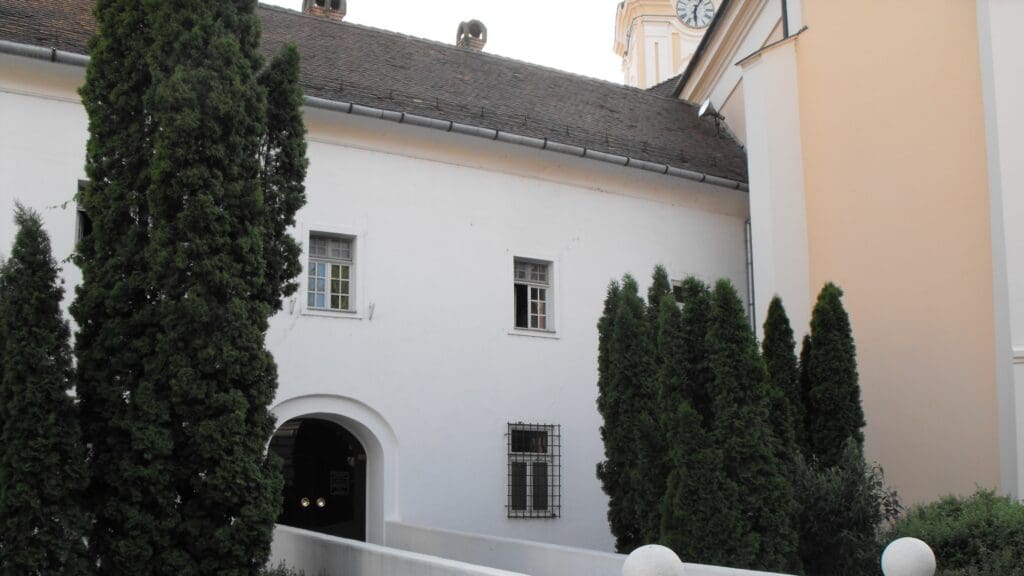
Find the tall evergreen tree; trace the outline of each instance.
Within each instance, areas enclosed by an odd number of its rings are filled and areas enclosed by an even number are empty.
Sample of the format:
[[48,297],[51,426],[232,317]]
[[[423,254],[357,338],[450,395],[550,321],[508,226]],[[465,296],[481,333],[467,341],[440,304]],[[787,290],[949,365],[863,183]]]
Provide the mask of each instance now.
[[708,286],[695,277],[687,277],[681,287],[683,306],[682,314],[683,366],[683,382],[686,388],[686,396],[702,418],[706,429],[710,429],[713,421],[712,402],[710,391],[715,376],[711,367],[707,336],[711,318],[711,298]]
[[660,364],[661,360],[661,354],[658,348],[657,334],[659,326],[660,305],[663,297],[672,293],[672,286],[666,269],[663,265],[657,264],[653,271],[650,285],[647,292],[647,320],[650,332],[652,342],[655,348],[655,362]]
[[847,440],[852,438],[861,450],[864,442],[862,429],[865,424],[859,389],[855,347],[849,318],[841,302],[842,290],[833,283],[828,283],[822,288],[812,313],[810,334],[811,342],[807,370],[810,383],[808,415],[808,435],[813,455],[824,468],[839,464]]
[[280,310],[282,299],[294,293],[297,288],[296,276],[301,272],[301,247],[288,230],[295,222],[295,214],[305,202],[304,182],[307,168],[305,130],[301,112],[303,97],[299,82],[299,53],[295,46],[289,44],[284,46],[259,75],[259,83],[265,91],[267,99],[266,124],[260,149],[264,216],[264,231],[263,240],[265,272],[262,298],[275,311]]
[[763,332],[762,352],[768,376],[768,387],[772,428],[777,441],[777,453],[779,458],[788,465],[793,465],[795,456],[799,453],[797,436],[804,427],[797,424],[803,420],[803,411],[799,387],[799,368],[796,355],[794,335],[780,297],[775,296],[769,306]]
[[[658,375],[667,359],[668,349],[677,343],[660,336],[662,321],[662,301],[666,298],[672,300],[672,289],[668,274],[664,266],[659,264],[653,270],[651,284],[647,293],[646,319],[650,342],[652,376],[642,384],[642,390],[635,409],[639,424],[639,436],[637,448],[636,489],[638,510],[637,515],[641,523],[641,538],[644,543],[656,542],[660,536],[661,501],[665,490],[666,464],[668,448],[664,426],[666,411],[673,409],[660,402],[660,383]],[[678,309],[673,302],[672,306],[678,314]]]
[[730,565],[741,555],[747,555],[750,536],[743,532],[742,511],[738,509],[736,485],[724,475],[722,453],[713,443],[709,435],[704,429],[701,416],[685,400],[676,406],[670,438],[669,469],[660,518],[660,543],[674,550],[678,556],[688,562],[724,565]]
[[812,347],[810,334],[805,334],[802,340],[799,358],[799,378],[798,382],[802,419],[796,423],[799,429],[796,436],[803,456],[806,461],[814,457],[810,445],[809,430],[810,392],[812,386],[809,373],[810,352]]
[[154,123],[141,98],[152,84],[147,52],[152,41],[148,7],[138,0],[99,0],[93,9],[99,32],[90,40],[90,60],[81,94],[90,121],[85,170],[90,180],[79,200],[92,222],[91,234],[79,242],[77,263],[84,274],[71,310],[79,329],[74,343],[77,362],[77,392],[80,399],[83,437],[90,449],[90,482],[88,497],[95,518],[89,536],[89,550],[103,575],[159,573],[160,566],[180,566],[180,555],[169,534],[177,519],[174,486],[171,481],[172,449],[166,391],[146,382],[145,359],[153,353],[156,326],[149,306],[156,296],[147,279],[150,211],[148,201]]
[[739,297],[729,280],[721,280],[716,283],[712,299],[712,315],[707,337],[715,379],[711,389],[714,418],[713,435],[715,443],[725,456],[725,476],[736,484],[737,506],[745,523],[741,530],[743,537],[732,565],[779,571],[799,569],[797,531],[793,524],[794,502],[792,485],[784,467],[780,463],[773,448],[775,441],[768,416],[769,402],[765,369]]
[[265,128],[265,97],[256,78],[262,63],[258,52],[259,30],[254,1],[224,2],[185,0],[178,2],[153,2],[153,43],[150,60],[154,79],[144,99],[159,130],[154,136],[149,195],[153,230],[146,254],[151,264],[147,280],[158,290],[155,311],[159,326],[154,354],[146,362],[156,386],[168,391],[175,465],[171,471],[176,489],[180,519],[172,534],[185,559],[183,574],[254,574],[267,560],[273,523],[279,508],[281,478],[265,457],[264,448],[275,424],[267,408],[276,390],[276,366],[263,344],[272,297],[280,293],[284,272],[273,276],[267,268],[264,239],[270,235],[261,187],[260,147]]
[[10,257],[0,271],[0,335],[2,366],[0,373],[0,397],[4,414],[0,438],[0,530],[4,540],[0,550],[0,573],[5,576],[84,575],[90,572],[83,539],[88,522],[80,499],[87,480],[75,401],[68,394],[72,386],[72,366],[69,339],[70,331],[59,310],[63,294],[49,240],[38,215],[19,206],[14,217],[19,228]]
[[643,544],[643,522],[638,513],[644,506],[637,489],[642,482],[638,465],[637,446],[642,442],[643,416],[654,373],[652,359],[652,349],[645,319],[645,305],[635,280],[626,274],[618,292],[608,345],[608,383],[598,403],[605,420],[602,430],[606,459],[598,468],[598,476],[610,498],[609,519],[619,552],[628,552]]
[[[94,222],[93,233],[79,248],[83,279],[74,308],[81,329],[76,344],[87,437],[92,444],[90,494],[99,511],[90,542],[102,574],[255,574],[268,555],[271,530],[279,506],[280,476],[263,454],[274,423],[267,409],[276,389],[276,368],[263,343],[268,317],[295,288],[298,245],[285,233],[302,201],[305,164],[295,50],[288,47],[261,77],[255,2],[100,0],[95,10],[99,31],[91,46],[91,60],[82,94],[91,121],[87,169],[91,181],[81,200]],[[267,97],[276,108],[267,112]]]

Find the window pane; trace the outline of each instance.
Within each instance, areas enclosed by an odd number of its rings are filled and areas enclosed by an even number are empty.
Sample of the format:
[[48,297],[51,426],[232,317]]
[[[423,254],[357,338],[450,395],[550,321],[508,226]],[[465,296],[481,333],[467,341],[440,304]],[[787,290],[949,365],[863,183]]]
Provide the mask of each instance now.
[[331,308],[334,309],[341,309],[340,304],[339,296],[335,295],[331,295]]
[[512,429],[511,434],[511,452],[530,453],[547,453],[547,431],[541,430]]
[[530,306],[531,314],[534,315],[538,314],[538,304],[536,301],[532,301]]
[[316,281],[316,291],[319,292],[325,292],[326,290],[326,280],[323,278],[318,278]]
[[548,507],[548,468],[546,462],[534,462],[532,466],[533,507],[534,510],[546,510]]
[[345,295],[349,295],[349,282],[344,280],[343,279],[340,283],[340,293]]
[[331,268],[331,277],[332,279],[336,279],[340,277],[340,268],[342,268],[338,265],[332,265]]
[[540,316],[537,320],[537,324],[536,328],[544,330],[547,329],[546,324],[546,319],[544,316]]
[[350,267],[348,266],[341,266],[341,278],[346,280],[350,278]]
[[515,326],[519,328],[528,328],[527,286],[523,284],[514,284],[515,314]]
[[315,306],[319,308],[324,308],[325,306],[325,298],[324,294],[320,293],[315,295],[316,302]]
[[340,308],[338,309],[345,310],[350,310],[350,300],[348,296],[340,296]]
[[317,276],[321,277],[325,277],[326,275],[326,264],[324,263],[319,262],[316,264],[316,268]]
[[313,292],[309,292],[307,306],[311,307],[315,307],[315,295]]
[[527,506],[527,464],[522,462],[512,462],[510,468],[510,476],[509,480],[510,486],[510,505],[513,510],[526,510]]
[[540,288],[538,289],[537,290],[537,299],[546,301],[546,289]]

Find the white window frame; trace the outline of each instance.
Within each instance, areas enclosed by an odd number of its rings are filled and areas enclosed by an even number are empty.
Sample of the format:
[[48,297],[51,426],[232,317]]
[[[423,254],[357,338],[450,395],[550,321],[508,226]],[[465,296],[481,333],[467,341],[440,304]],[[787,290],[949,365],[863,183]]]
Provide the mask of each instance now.
[[[509,519],[556,518],[560,517],[561,499],[560,426],[555,424],[529,424],[519,422],[507,424],[508,440],[507,444],[508,474],[508,497],[506,514]],[[537,432],[541,431],[546,434],[545,447],[547,452],[514,452],[512,436],[515,431]],[[511,471],[513,463],[527,465],[525,485],[526,508],[512,509],[512,476]],[[546,464],[545,485],[547,489],[547,505],[542,508],[534,508],[534,497],[533,466],[536,462]]]
[[[517,326],[517,314],[516,299],[514,290],[511,304],[512,316],[512,327],[509,331],[510,334],[546,337],[555,337],[557,330],[555,304],[559,301],[557,291],[558,285],[556,260],[531,257],[514,256],[510,264],[513,288],[518,284],[526,285],[527,307],[527,326]],[[531,327],[533,316],[531,302],[533,302],[534,290],[544,290],[545,298],[543,302],[545,328]],[[517,271],[518,264],[525,264],[546,266],[546,282],[518,278]]]
[[[303,267],[300,290],[296,295],[300,305],[301,315],[355,319],[363,320],[363,288],[365,280],[364,267],[367,243],[363,232],[350,227],[342,227],[315,223],[301,228],[303,251]],[[351,250],[349,281],[349,308],[345,310],[309,306],[310,264],[318,258],[311,254],[311,242],[314,237],[338,238],[350,242]],[[324,262],[334,262],[329,259]]]

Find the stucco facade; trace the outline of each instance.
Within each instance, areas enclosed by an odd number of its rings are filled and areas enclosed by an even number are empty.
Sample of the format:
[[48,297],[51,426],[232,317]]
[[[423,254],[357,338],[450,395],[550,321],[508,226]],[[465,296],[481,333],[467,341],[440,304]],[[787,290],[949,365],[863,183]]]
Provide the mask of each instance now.
[[[341,423],[365,446],[367,459],[367,540],[382,544],[387,521],[610,550],[613,543],[605,517],[607,503],[594,472],[603,455],[596,404],[597,321],[608,281],[630,271],[645,287],[654,264],[663,263],[674,277],[730,278],[741,289],[746,283],[744,223],[748,212],[745,192],[558,153],[307,107],[309,173],[306,181],[308,204],[298,214],[295,234],[307,248],[310,233],[342,234],[354,240],[354,311],[344,313],[309,310],[305,268],[299,291],[272,320],[267,342],[278,363],[280,384],[274,408],[280,422],[305,415]],[[75,91],[83,78],[84,68],[0,54],[0,214],[0,246],[10,246],[14,232],[10,216],[16,198],[41,213],[59,261],[73,253],[76,232],[76,191],[83,174],[87,119]],[[556,519],[513,519],[507,517],[506,424],[520,421],[561,426],[561,512]],[[552,332],[514,330],[513,260],[518,256],[552,263]],[[68,303],[81,276],[75,266],[63,263]]]

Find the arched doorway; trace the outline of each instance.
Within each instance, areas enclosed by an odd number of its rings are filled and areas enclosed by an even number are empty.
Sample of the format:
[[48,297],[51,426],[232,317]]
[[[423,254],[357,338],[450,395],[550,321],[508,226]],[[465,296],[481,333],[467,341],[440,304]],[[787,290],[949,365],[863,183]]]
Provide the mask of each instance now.
[[277,429],[270,443],[270,450],[280,457],[283,463],[282,471],[284,479],[282,511],[277,523],[362,541],[366,541],[366,503],[367,453],[361,442],[342,425],[327,420],[309,417],[289,419]]

